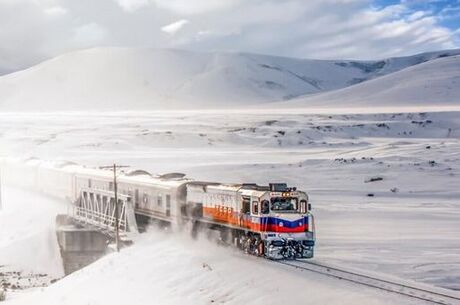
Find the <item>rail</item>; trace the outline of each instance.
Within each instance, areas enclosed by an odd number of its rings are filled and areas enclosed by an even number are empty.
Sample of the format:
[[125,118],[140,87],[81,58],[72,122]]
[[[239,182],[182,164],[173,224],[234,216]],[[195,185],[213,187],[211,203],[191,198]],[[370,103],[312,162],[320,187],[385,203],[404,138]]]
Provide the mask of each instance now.
[[347,281],[366,286],[402,295],[416,299],[436,304],[445,305],[460,305],[460,297],[448,294],[409,285],[358,273],[310,261],[290,261],[280,260],[274,262],[299,269],[317,273],[336,278]]

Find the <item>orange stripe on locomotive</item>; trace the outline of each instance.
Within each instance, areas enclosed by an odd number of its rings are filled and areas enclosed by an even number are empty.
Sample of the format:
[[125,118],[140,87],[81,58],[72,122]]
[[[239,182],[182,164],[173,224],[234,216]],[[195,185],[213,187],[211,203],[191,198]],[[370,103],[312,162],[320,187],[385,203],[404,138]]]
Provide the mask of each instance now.
[[[203,216],[208,219],[226,225],[246,229],[257,232],[295,233],[304,232],[308,231],[308,218],[305,217],[292,221],[287,220],[269,216],[265,217],[254,216],[242,214],[229,207],[217,205],[214,207],[203,207]],[[255,222],[252,220],[258,220]]]

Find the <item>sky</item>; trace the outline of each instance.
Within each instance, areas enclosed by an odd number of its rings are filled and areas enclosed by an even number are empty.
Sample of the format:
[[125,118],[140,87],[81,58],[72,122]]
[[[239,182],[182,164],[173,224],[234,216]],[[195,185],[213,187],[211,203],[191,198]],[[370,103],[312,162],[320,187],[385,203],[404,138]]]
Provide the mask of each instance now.
[[173,48],[201,51],[218,51],[247,52],[303,58],[332,59],[376,59],[394,56],[408,55],[428,51],[460,47],[460,0],[231,0],[5,0],[0,0],[0,74],[25,68],[63,53],[86,48],[103,46]]

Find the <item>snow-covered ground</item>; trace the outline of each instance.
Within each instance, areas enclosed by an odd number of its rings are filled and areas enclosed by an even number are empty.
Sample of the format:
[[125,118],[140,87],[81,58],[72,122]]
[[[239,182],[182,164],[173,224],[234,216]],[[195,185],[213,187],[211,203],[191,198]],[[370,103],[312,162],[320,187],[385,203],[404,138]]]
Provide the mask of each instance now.
[[[415,301],[369,288],[365,288],[312,273],[303,272],[251,256],[246,255],[236,249],[218,246],[202,236],[196,241],[183,233],[162,232],[158,227],[152,229],[140,236],[134,245],[117,253],[112,253],[93,264],[61,280],[47,288],[8,291],[6,304],[57,304],[61,305],[102,304],[274,304],[283,302],[287,299],[298,304],[355,304],[357,300],[373,305],[388,304],[418,304]],[[46,251],[42,239],[47,239],[54,235],[52,228],[55,220],[50,217],[37,217],[37,221],[21,221],[14,227],[3,228],[2,232],[22,234],[10,238],[17,246],[12,249],[21,256],[12,254],[0,257],[2,262],[8,262],[12,267],[21,265],[23,270],[42,270],[50,267],[55,268],[60,262],[51,243]],[[47,210],[42,215],[52,216],[62,209],[53,206],[55,201],[39,194],[35,194],[8,187],[4,189],[5,199],[5,210],[0,212],[0,216],[15,219],[21,219],[19,211],[14,212],[15,206],[20,205],[22,210],[39,212],[34,205],[39,204]],[[20,236],[33,234],[35,242],[25,242]],[[45,252],[48,255],[35,257],[36,252]],[[6,245],[2,239],[1,250],[6,249]],[[19,256],[18,264],[10,258]]]
[[[24,293],[8,294],[7,304],[57,304],[61,305],[72,304],[185,304],[273,304],[283,302],[287,299],[298,304],[353,304],[358,300],[372,305],[385,304],[418,304],[410,299],[402,299],[395,295],[355,286],[351,284],[312,274],[299,272],[287,267],[246,255],[234,249],[220,247],[204,238],[195,241],[179,233],[173,234],[156,230],[152,228],[151,232],[143,234],[136,242],[134,246],[124,249],[119,253],[112,253],[93,264],[65,278],[45,289],[40,289]],[[6,201],[16,203],[15,199]],[[7,194],[13,190],[7,189]]]
[[[16,114],[0,115],[0,156],[31,157],[52,160],[67,160],[89,165],[101,165],[114,161],[153,172],[181,171],[196,179],[230,182],[257,182],[263,184],[273,181],[285,181],[309,192],[317,220],[318,242],[315,260],[397,276],[447,288],[460,289],[460,217],[460,114],[452,111],[433,113],[319,115],[303,113],[191,113],[31,114]],[[289,298],[300,304],[349,304],[358,302],[368,304],[401,303],[410,301],[315,275],[286,269],[202,241],[195,243],[182,236],[166,235],[152,231],[131,248],[110,256],[44,290],[23,298],[15,297],[17,304],[25,304],[31,300],[42,300],[47,304],[70,304],[141,303],[152,298],[163,304],[176,304],[185,299],[194,304],[219,303],[277,303]],[[114,297],[106,300],[107,290],[99,292],[93,283],[109,283]],[[9,224],[10,236],[21,236],[19,229]],[[13,217],[3,218],[0,211],[0,227],[5,219],[14,222]],[[371,178],[383,178],[371,183]],[[82,296],[81,291],[91,292]]]
[[47,286],[64,275],[59,249],[57,243],[54,222],[56,213],[66,213],[66,205],[55,199],[24,190],[7,187],[3,185],[1,191],[2,204],[0,210],[0,289],[7,289],[8,299],[12,295],[20,295],[24,292]]
[[28,271],[36,273],[47,274],[54,278],[58,278],[63,276],[63,270],[60,258],[59,248],[56,241],[56,235],[54,225],[55,215],[59,213],[66,213],[68,207],[61,202],[52,198],[24,190],[2,187],[2,208],[0,212],[0,265],[14,266],[20,271]]

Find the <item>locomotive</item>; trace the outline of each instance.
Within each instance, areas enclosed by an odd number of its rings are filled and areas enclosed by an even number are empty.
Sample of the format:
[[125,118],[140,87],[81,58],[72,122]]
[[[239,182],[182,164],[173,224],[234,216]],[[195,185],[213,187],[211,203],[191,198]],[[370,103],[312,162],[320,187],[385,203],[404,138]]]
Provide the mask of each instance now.
[[[222,241],[236,245],[248,253],[273,259],[294,258],[312,258],[314,254],[315,238],[314,219],[307,194],[283,183],[272,183],[266,186],[249,183],[239,184],[228,184],[200,181],[186,178],[184,174],[176,173],[154,175],[142,170],[122,171],[118,176],[117,190],[119,194],[127,196],[131,202],[134,210],[136,221],[140,223],[155,220],[170,225],[184,227],[191,223],[193,235],[200,229],[218,230]],[[45,162],[34,159],[23,162],[2,162],[2,177],[21,186],[37,189],[47,194],[77,202],[82,190],[90,189],[108,191],[114,191],[113,172],[106,169],[91,168],[69,163]]]
[[233,239],[238,238],[237,243],[247,252],[273,258],[312,258],[315,240],[314,235],[313,217],[307,194],[290,187],[283,183],[273,183],[268,186],[261,186],[254,184],[199,184],[189,183],[187,187],[187,206],[199,212],[193,218],[212,226],[223,226],[231,229]]

